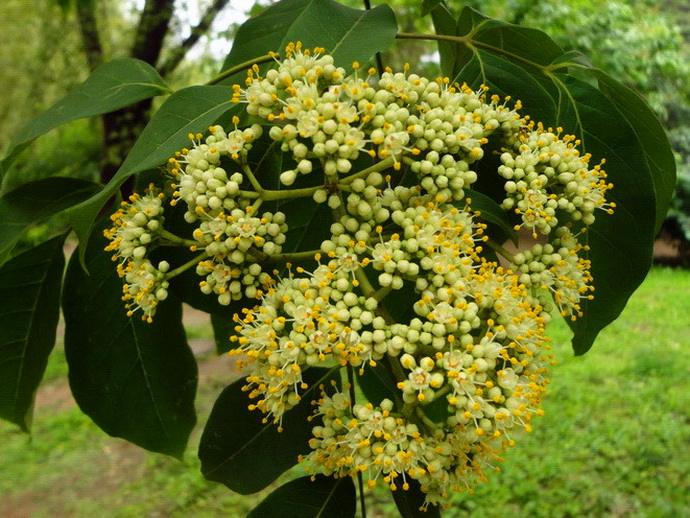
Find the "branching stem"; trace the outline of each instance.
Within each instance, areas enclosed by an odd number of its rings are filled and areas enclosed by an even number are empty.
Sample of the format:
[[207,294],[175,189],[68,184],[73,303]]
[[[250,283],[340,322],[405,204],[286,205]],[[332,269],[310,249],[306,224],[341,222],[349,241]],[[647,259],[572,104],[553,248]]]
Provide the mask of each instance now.
[[189,247],[190,246],[196,246],[200,245],[196,241],[183,238],[176,235],[161,227],[158,232],[160,237],[168,243],[177,246]]
[[252,186],[258,193],[262,193],[264,190],[260,183],[249,166],[245,163],[243,163],[242,166],[243,171],[246,175],[250,182]]
[[224,79],[233,75],[238,72],[251,68],[255,64],[259,64],[267,62],[273,60],[273,55],[267,54],[247,61],[234,66],[222,72],[212,79],[205,84],[209,85],[213,85],[220,82]]
[[165,279],[170,279],[175,277],[183,273],[201,261],[209,256],[205,251],[190,260],[179,267],[166,273]]
[[309,251],[298,252],[292,253],[280,254],[268,256],[261,262],[272,263],[278,263],[297,262],[309,260],[314,259],[314,256],[320,252],[320,250],[307,250]]
[[339,182],[339,185],[347,185],[351,183],[356,179],[360,178],[365,177],[374,172],[378,172],[389,168],[393,165],[395,161],[394,157],[389,157],[363,170],[348,176]]

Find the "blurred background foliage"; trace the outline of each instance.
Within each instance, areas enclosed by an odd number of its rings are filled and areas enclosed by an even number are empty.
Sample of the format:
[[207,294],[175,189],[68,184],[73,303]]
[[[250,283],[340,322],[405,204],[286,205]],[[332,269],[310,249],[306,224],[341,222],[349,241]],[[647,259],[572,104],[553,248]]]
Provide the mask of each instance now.
[[[205,13],[210,15],[212,21],[194,45],[185,49],[185,57],[171,70],[164,70],[167,81],[175,87],[205,81],[217,71],[243,17],[257,14],[271,4],[269,0],[147,0],[2,0],[3,22],[0,34],[0,63],[3,68],[0,103],[0,154],[14,133],[34,115],[45,109],[88,75],[90,64],[85,47],[84,9],[89,9],[95,20],[103,61],[131,54],[144,5],[172,5],[160,52],[154,60],[159,69],[165,68],[167,59],[180,50]],[[449,6],[457,12],[464,5],[470,5],[493,17],[542,29],[564,47],[581,51],[596,65],[634,88],[646,98],[667,128],[677,157],[678,187],[665,229],[674,236],[690,237],[690,9],[685,1],[617,0],[448,0]],[[107,153],[115,168],[126,152],[128,141],[118,148],[105,150],[104,121],[80,121],[52,132],[18,160],[3,182],[3,191],[45,176],[74,176],[96,180],[104,177],[103,162]],[[435,75],[437,57],[434,44],[406,39],[384,56],[384,61],[393,65],[409,62],[416,71]],[[431,30],[429,17],[421,17],[419,0],[391,0],[402,31],[422,32]],[[343,0],[352,7],[361,7],[361,0]],[[138,134],[135,127],[131,139]]]

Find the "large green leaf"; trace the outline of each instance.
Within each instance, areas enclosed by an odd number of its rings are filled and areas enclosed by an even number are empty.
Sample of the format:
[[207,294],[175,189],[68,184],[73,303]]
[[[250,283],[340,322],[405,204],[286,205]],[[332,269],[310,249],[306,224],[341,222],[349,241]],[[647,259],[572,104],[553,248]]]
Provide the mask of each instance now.
[[479,191],[473,190],[468,190],[467,195],[471,200],[471,209],[480,212],[479,219],[490,225],[490,236],[495,239],[494,233],[500,233],[501,238],[511,239],[513,242],[517,242],[517,234],[514,229],[514,223],[511,222],[510,214],[501,208],[499,204],[487,195]]
[[582,126],[583,146],[596,158],[607,157],[606,170],[614,188],[608,196],[617,204],[613,215],[599,214],[595,223],[586,234],[596,291],[594,300],[583,302],[584,316],[569,324],[574,331],[573,346],[577,354],[582,354],[590,348],[599,331],[618,317],[633,292],[642,282],[651,266],[655,226],[655,204],[652,180],[646,165],[645,157],[632,129],[625,119],[616,116],[616,107],[600,92],[586,83],[573,79],[568,79],[565,86],[571,94]]
[[73,206],[89,197],[97,190],[97,186],[92,182],[71,178],[52,177],[24,184],[0,197],[0,265],[8,259],[12,250],[23,234],[30,226]]
[[393,497],[397,508],[402,518],[440,518],[441,515],[438,506],[428,505],[425,510],[421,510],[425,499],[425,494],[421,491],[419,483],[413,479],[407,479],[410,486],[409,490],[405,491],[400,488],[392,492]]
[[[452,13],[442,0],[438,0],[433,2],[429,2],[428,9],[431,13],[432,19],[435,29],[438,34],[457,35],[457,23]],[[440,57],[440,65],[442,73],[448,76],[452,76],[455,69],[456,54],[464,52],[469,52],[469,50],[454,42],[444,41],[438,41],[438,45]]]
[[248,514],[248,518],[354,518],[356,510],[356,493],[354,483],[350,477],[337,479],[319,475],[313,478],[306,476],[293,480],[281,486],[270,494],[255,508]]
[[366,366],[361,373],[357,370],[357,382],[360,388],[368,400],[378,406],[384,398],[392,401],[402,403],[400,390],[397,387],[397,382],[393,376],[391,369],[386,359],[381,359],[375,367]]
[[33,119],[17,133],[0,165],[0,176],[19,151],[34,139],[63,124],[78,119],[108,113],[145,99],[171,92],[169,88],[154,68],[145,62],[131,58],[120,58],[101,65],[78,87],[50,108]]
[[73,394],[79,406],[100,427],[110,435],[123,438],[149,450],[180,457],[195,423],[194,399],[197,381],[196,363],[187,343],[181,320],[182,312],[181,303],[172,296],[159,306],[153,324],[144,323],[138,316],[128,317],[120,299],[122,287],[111,260],[103,250],[105,243],[98,225],[99,233],[94,234],[87,247],[86,262],[89,274],[84,272],[75,253],[69,263],[64,287],[63,306],[66,327],[65,336],[65,351],[69,368],[69,379]]
[[618,109],[620,115],[626,119],[633,129],[644,152],[647,164],[652,174],[652,178],[656,195],[656,220],[655,231],[658,232],[666,216],[671,199],[675,191],[676,181],[676,165],[672,150],[665,131],[660,122],[646,102],[641,96],[631,89],[599,70],[594,70],[601,90]]
[[306,421],[313,411],[312,401],[320,397],[319,384],[329,385],[329,380],[337,378],[337,371],[319,368],[311,368],[304,372],[303,379],[310,387],[303,393],[301,403],[285,414],[282,421],[282,433],[272,422],[262,423],[263,416],[260,412],[247,410],[250,401],[246,392],[242,390],[246,380],[238,380],[223,391],[215,403],[201,439],[199,451],[203,474],[207,479],[225,484],[229,488],[241,494],[249,494],[263,489],[286,470],[296,464],[298,455],[309,453],[308,441],[311,436],[311,429],[316,423]]
[[[559,126],[581,138],[583,150],[592,154],[595,161],[606,158],[606,170],[614,187],[609,196],[618,205],[614,215],[599,214],[595,224],[586,235],[596,291],[594,300],[583,305],[585,315],[571,325],[575,333],[573,344],[576,353],[581,354],[588,350],[599,332],[619,315],[633,291],[639,286],[650,266],[656,217],[665,212],[674,170],[667,139],[644,103],[600,71],[589,70],[582,60],[575,62],[544,34],[537,31],[490,20],[467,7],[461,15],[454,36],[462,51],[456,53],[454,67],[455,79],[477,87],[482,83],[490,84],[493,92],[504,95],[508,94],[523,101],[524,112],[548,126]],[[566,74],[568,64],[596,75],[603,92]],[[488,187],[483,184],[478,187],[486,192]],[[655,183],[657,190],[656,205],[654,190]]]
[[194,86],[174,92],[154,115],[140,136],[124,162],[110,182],[96,195],[77,206],[72,212],[72,220],[74,228],[81,242],[87,242],[94,221],[101,208],[118,190],[121,185],[131,176],[162,164],[177,151],[189,143],[188,133],[205,132],[207,127],[231,109],[239,111],[241,107],[232,105],[228,88],[223,86]]
[[233,344],[230,340],[230,336],[235,334],[234,328],[236,325],[232,319],[234,312],[229,308],[228,310],[221,313],[212,313],[210,317],[214,335],[214,339],[216,344],[216,350],[219,355],[229,351],[233,348]]
[[29,431],[35,394],[46,367],[49,355],[54,345],[59,314],[60,287],[64,268],[64,256],[62,248],[65,235],[50,240],[15,257],[0,268],[0,416],[20,426],[23,430]]
[[[272,51],[281,52],[287,43],[293,41],[300,41],[307,47],[323,46],[333,56],[337,64],[344,67],[349,67],[353,61],[367,62],[377,52],[385,50],[393,43],[397,30],[397,26],[394,13],[387,5],[381,5],[369,10],[359,10],[344,6],[333,0],[282,0],[272,5],[258,16],[247,21],[240,27],[234,41],[232,49],[223,66],[224,70]],[[230,82],[237,81],[240,75],[234,75],[226,81]]]

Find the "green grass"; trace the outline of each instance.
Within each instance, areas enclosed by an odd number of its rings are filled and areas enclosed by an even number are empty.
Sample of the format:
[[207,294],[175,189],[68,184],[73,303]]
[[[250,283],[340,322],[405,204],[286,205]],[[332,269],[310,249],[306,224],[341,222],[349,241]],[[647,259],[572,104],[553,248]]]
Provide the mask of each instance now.
[[[476,488],[474,495],[458,494],[444,516],[517,517],[606,516],[675,517],[690,516],[690,290],[690,272],[655,269],[632,299],[620,320],[605,330],[589,354],[575,358],[569,348],[567,327],[560,321],[552,328],[558,365],[552,370],[552,382],[545,404],[546,415],[535,422],[534,432],[524,435],[506,456],[500,473],[491,473],[487,483]],[[73,407],[53,409],[41,407],[35,419],[33,439],[29,439],[7,424],[0,424],[0,514],[46,516],[243,516],[262,496],[236,496],[221,486],[202,480],[195,455],[198,431],[183,462],[146,453],[102,433]],[[197,405],[203,420],[226,380],[214,379],[202,386]],[[370,516],[393,517],[396,512],[383,494],[370,497]],[[64,373],[64,358],[59,348],[50,363],[48,376],[56,384]],[[201,328],[193,330],[195,335],[203,335]]]

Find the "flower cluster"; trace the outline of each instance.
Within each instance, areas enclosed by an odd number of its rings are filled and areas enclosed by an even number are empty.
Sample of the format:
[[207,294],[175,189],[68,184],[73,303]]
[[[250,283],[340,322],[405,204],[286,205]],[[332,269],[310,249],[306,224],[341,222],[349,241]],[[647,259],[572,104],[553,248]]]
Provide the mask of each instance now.
[[506,197],[502,205],[506,209],[512,209],[521,216],[522,222],[517,228],[524,227],[530,229],[536,239],[537,231],[546,236],[559,225],[557,210],[577,221],[582,220],[585,225],[590,225],[594,222],[596,209],[604,209],[611,213],[616,203],[606,202],[606,192],[614,186],[606,180],[606,175],[601,168],[602,164],[589,168],[590,154],[581,155],[576,147],[580,143],[573,135],[559,138],[560,128],[555,132],[546,129],[539,123],[535,129],[534,122],[529,122],[526,133],[520,135],[512,148],[501,155],[502,164],[498,169],[498,173],[507,180],[505,186]]
[[[187,239],[162,228],[162,199],[155,191],[133,200],[114,216],[115,226],[106,233],[128,283],[124,296],[150,317],[173,275],[195,266],[202,293],[215,295],[221,304],[245,300],[244,309],[234,317],[233,352],[245,372],[250,409],[282,428],[283,416],[319,387],[309,387],[303,372],[318,365],[366,377],[383,368],[393,382],[387,398],[377,404],[357,402],[344,391],[324,391],[316,398],[311,452],[302,458],[310,471],[341,477],[364,474],[371,487],[382,481],[394,490],[407,490],[414,480],[426,495],[426,505],[446,502],[451,491],[465,489],[485,476],[521,431],[530,431],[548,382],[549,342],[545,334],[551,299],[562,315],[577,319],[593,291],[587,248],[579,243],[598,210],[610,213],[615,205],[605,198],[611,187],[600,164],[590,168],[590,155],[580,155],[577,139],[520,116],[520,103],[488,95],[484,85],[476,91],[443,78],[431,80],[408,72],[363,72],[356,62],[349,77],[324,50],[289,44],[284,57],[263,75],[257,65],[250,70],[245,84],[233,86],[233,101],[245,104],[247,114],[264,120],[268,135],[256,124],[242,129],[236,116],[231,132],[213,125],[208,136],[191,135],[192,144],[169,161],[171,205],[184,204],[184,219],[192,228]],[[512,254],[492,238],[486,221],[466,194],[481,175],[492,174],[482,159],[493,152],[501,164],[486,181],[506,191],[493,216],[529,233],[519,252]],[[316,250],[303,250],[289,242],[294,209],[285,200],[313,199],[331,214],[328,236]],[[280,189],[266,189],[255,172],[250,151],[259,144],[282,149],[284,166],[274,173]],[[146,258],[153,241],[186,246],[200,255],[171,272],[167,263],[154,268]],[[270,276],[266,266],[280,264]]]
[[[300,174],[311,174],[317,162],[329,179],[350,173],[354,162],[363,153],[387,161],[398,171],[403,161],[409,161],[412,171],[419,176],[419,185],[439,201],[460,200],[464,197],[463,189],[476,181],[477,176],[470,166],[484,156],[483,146],[493,134],[498,133],[502,141],[511,146],[521,126],[520,116],[494,96],[487,102],[484,88],[476,92],[465,85],[458,87],[450,85],[447,80],[433,81],[415,74],[386,72],[377,81],[375,68],[360,77],[359,64],[354,63],[355,77],[346,78],[344,69],[334,67],[333,58],[319,49],[301,51],[299,44],[286,48],[287,56],[261,78],[257,69],[248,77],[246,90],[235,84],[234,101],[247,103],[247,112],[277,123],[270,130],[270,137],[279,142],[285,152],[290,152],[297,166],[282,173],[280,178],[284,185],[292,185]],[[368,181],[374,188],[382,182]]]
[[163,194],[158,192],[152,185],[144,195],[134,194],[130,196],[128,201],[122,203],[120,208],[110,216],[114,226],[104,231],[105,237],[111,241],[104,250],[113,252],[113,261],[118,261],[117,271],[119,276],[124,278],[123,296],[128,312],[128,316],[132,316],[135,312],[140,311],[143,320],[151,322],[158,302],[167,299],[169,283],[164,277],[169,268],[167,261],[160,261],[156,267],[147,257],[148,247],[158,238],[163,221]]

